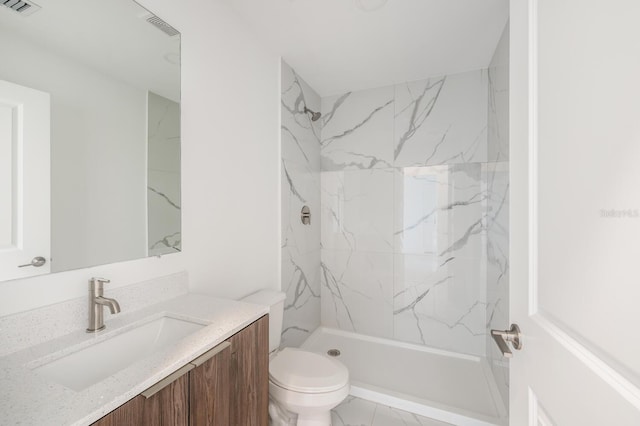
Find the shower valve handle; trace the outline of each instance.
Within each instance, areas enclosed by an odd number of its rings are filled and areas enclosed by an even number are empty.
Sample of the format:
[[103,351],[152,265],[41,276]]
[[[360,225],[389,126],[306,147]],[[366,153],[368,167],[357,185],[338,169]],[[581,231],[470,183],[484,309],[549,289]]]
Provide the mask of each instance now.
[[491,330],[491,335],[494,340],[498,346],[504,357],[511,358],[513,354],[509,347],[508,342],[510,342],[515,350],[522,350],[522,342],[521,337],[520,330],[517,324],[512,324],[510,330]]

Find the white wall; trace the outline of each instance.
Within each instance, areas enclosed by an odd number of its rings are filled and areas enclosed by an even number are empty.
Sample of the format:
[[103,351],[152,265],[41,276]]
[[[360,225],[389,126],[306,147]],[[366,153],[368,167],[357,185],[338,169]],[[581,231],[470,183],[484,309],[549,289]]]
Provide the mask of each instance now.
[[143,0],[142,4],[182,32],[182,105],[183,253],[159,258],[151,258],[21,280],[0,283],[0,316],[86,295],[86,281],[92,276],[99,275],[112,279],[111,287],[118,287],[185,269],[189,272],[191,290],[226,297],[239,297],[262,287],[279,288],[279,238],[280,232],[279,183],[279,57],[268,50],[261,43],[227,7],[218,1],[190,0],[178,2],[167,0]]

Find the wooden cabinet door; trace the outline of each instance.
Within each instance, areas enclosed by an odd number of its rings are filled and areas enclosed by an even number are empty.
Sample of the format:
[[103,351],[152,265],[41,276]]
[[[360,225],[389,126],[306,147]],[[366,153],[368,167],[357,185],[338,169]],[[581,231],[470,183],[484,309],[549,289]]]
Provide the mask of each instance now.
[[143,412],[144,398],[139,396],[134,398],[92,424],[92,426],[105,426],[138,425],[142,424],[142,416]]
[[231,381],[231,348],[229,343],[225,342],[192,362],[198,366],[190,372],[190,426],[214,426],[233,425],[230,421],[230,412],[231,398],[233,387]]
[[[165,385],[161,389],[146,397],[142,393],[110,413],[93,424],[95,426],[187,426],[189,422],[189,402],[188,398],[189,386],[189,375],[184,373],[175,379],[169,379],[170,383]],[[158,383],[162,386],[164,381]]]
[[144,398],[142,421],[140,424],[144,426],[187,426],[189,423],[189,374],[184,374],[150,397],[146,398],[142,395],[135,398]]
[[235,386],[230,414],[231,420],[230,425],[257,426],[268,426],[268,371],[269,365],[268,316],[264,316],[229,339],[231,346],[231,381]]

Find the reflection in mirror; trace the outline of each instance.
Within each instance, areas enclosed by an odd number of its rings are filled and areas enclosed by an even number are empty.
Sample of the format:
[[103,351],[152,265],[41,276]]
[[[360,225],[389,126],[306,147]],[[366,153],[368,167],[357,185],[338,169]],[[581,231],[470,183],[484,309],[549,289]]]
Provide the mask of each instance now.
[[148,231],[149,255],[160,255],[180,251],[181,234],[180,229],[180,207],[177,203],[180,198],[180,106],[177,102],[148,91],[148,178]]
[[[169,25],[131,0],[41,0],[20,11],[0,5],[0,93],[0,281],[109,263],[181,251],[180,176],[180,34]],[[46,266],[17,268],[38,256],[47,258]],[[37,195],[38,188],[47,188],[45,195]],[[36,225],[28,225],[28,219],[34,217]],[[46,167],[37,167],[38,161],[46,163]],[[36,241],[31,249],[29,239]]]

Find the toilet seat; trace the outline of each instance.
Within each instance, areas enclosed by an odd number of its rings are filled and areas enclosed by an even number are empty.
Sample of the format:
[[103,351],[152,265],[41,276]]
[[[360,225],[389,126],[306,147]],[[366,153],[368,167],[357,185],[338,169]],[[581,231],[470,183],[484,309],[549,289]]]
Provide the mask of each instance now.
[[272,382],[282,388],[301,393],[321,393],[332,392],[343,388],[348,384],[349,378],[348,369],[338,361],[319,354],[292,348],[286,348],[276,354],[269,364],[269,375]]

